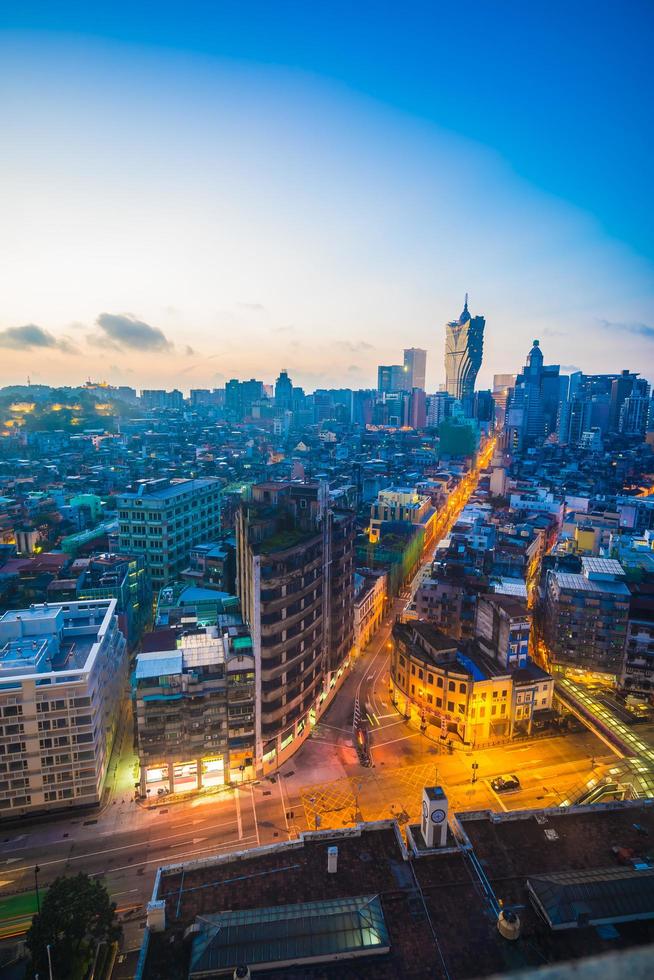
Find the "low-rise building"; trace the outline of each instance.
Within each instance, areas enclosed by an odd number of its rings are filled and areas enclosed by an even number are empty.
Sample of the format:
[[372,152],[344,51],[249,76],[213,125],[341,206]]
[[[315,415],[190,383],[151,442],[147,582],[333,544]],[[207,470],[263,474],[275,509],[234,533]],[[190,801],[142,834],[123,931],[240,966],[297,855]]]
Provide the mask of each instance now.
[[98,803],[102,794],[111,751],[121,715],[121,702],[127,682],[126,642],[118,627],[115,598],[91,601],[36,605],[24,609],[5,612],[0,618],[0,814],[6,817]]
[[420,527],[424,530],[423,548],[426,552],[433,542],[437,523],[437,510],[432,504],[431,495],[420,495],[414,488],[396,487],[379,491],[377,499],[371,504],[370,527],[369,533],[371,542],[379,541],[383,522],[406,522]]
[[253,776],[255,756],[255,666],[249,630],[242,625],[213,626],[185,631],[169,629],[153,634],[153,643],[158,649],[150,649],[138,655],[133,683],[142,796],[185,792],[242,780]]
[[354,644],[360,650],[367,646],[381,624],[385,610],[388,596],[387,589],[387,576],[385,572],[368,569],[360,569],[355,572],[354,597]]
[[464,653],[456,639],[447,636],[430,624],[421,621],[394,624],[390,672],[391,699],[404,715],[439,728],[443,737],[458,737],[462,742],[472,744],[510,737],[511,732],[512,684],[510,673],[476,649],[468,648]]

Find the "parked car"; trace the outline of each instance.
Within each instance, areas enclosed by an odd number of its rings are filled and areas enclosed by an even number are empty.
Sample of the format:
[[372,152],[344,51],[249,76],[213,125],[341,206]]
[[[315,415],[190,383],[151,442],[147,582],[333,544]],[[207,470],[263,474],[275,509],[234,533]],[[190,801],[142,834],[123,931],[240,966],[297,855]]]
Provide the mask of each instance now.
[[516,775],[513,774],[509,775],[501,775],[492,780],[490,784],[493,790],[499,793],[519,790],[521,786],[519,779]]

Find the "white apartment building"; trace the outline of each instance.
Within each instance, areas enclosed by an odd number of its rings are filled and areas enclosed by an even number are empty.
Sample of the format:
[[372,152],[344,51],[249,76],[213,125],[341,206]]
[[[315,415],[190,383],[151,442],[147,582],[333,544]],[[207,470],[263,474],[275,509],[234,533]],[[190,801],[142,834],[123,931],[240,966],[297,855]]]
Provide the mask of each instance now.
[[34,812],[94,804],[100,801],[120,713],[120,706],[127,679],[128,664],[125,639],[118,628],[115,598],[78,602],[33,605],[27,609],[9,611],[0,616],[0,819]]

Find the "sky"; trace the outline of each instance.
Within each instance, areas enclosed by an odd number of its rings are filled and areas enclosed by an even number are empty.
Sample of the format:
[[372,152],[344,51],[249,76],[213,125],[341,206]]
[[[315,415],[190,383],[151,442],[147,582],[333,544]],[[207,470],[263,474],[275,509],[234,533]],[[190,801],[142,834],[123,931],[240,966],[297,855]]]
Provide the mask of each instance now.
[[443,382],[444,323],[460,314],[467,291],[471,313],[486,316],[485,354],[478,385],[490,386],[494,373],[519,371],[534,338],[539,338],[547,362],[592,373],[628,367],[654,379],[653,97],[649,48],[654,26],[654,7],[648,0],[428,2],[219,2],[0,3],[0,383],[78,384],[87,378],[140,387],[218,387],[231,377],[273,381],[282,368],[308,390],[324,386],[375,387],[377,364],[401,362],[403,347],[426,347],[428,390]]

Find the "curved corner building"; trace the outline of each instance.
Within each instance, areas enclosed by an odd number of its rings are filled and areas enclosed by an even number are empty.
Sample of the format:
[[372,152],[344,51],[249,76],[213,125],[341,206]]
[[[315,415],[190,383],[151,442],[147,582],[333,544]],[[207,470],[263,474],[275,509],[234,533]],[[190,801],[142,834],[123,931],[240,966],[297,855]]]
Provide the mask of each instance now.
[[446,324],[445,364],[447,393],[465,404],[471,405],[476,378],[482,362],[485,319],[482,315],[472,318],[468,310],[466,293],[464,308],[458,320]]

